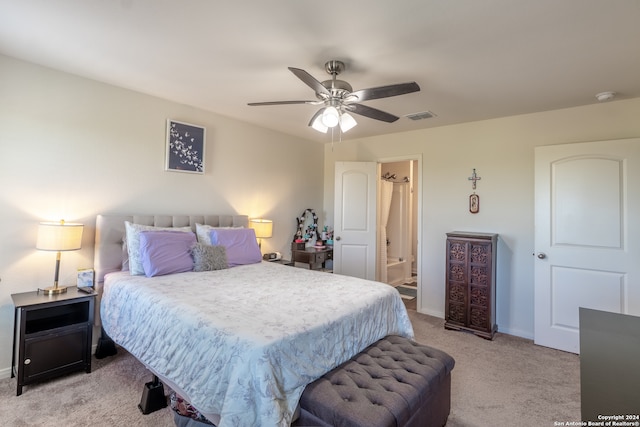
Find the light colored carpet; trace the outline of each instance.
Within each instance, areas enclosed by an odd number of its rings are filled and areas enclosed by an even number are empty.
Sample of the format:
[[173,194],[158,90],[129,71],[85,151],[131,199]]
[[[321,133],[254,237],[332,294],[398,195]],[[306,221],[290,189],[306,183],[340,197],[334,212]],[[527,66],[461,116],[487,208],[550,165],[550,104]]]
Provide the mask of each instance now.
[[61,427],[59,426],[95,427],[110,426],[117,427],[142,426],[167,427],[174,426],[170,410],[166,409],[144,416],[137,407],[140,402],[144,384],[152,380],[150,373],[132,356],[119,348],[116,356],[98,360],[94,357],[92,361],[92,372],[88,374],[80,372],[41,383],[25,386],[21,396],[16,396],[16,379],[0,379],[0,425],[13,427],[32,426]]
[[[580,421],[579,360],[577,355],[536,346],[530,341],[498,333],[492,342],[463,332],[444,330],[444,321],[409,310],[417,341],[443,350],[452,355],[457,362],[452,375],[452,408],[447,427],[526,426],[552,427],[555,421]],[[137,426],[169,427],[174,425],[170,409],[166,408],[148,415],[142,415],[138,408],[144,384],[152,379],[148,371],[134,358],[120,348],[116,356],[100,360],[93,359],[92,374],[80,373],[25,387],[22,396],[15,396],[16,386],[15,379],[0,379],[0,425],[16,427],[29,426],[77,426],[82,427]]]
[[452,407],[447,427],[525,426],[546,427],[554,426],[554,422],[580,421],[580,368],[578,355],[534,345],[532,341],[499,333],[490,341],[465,332],[444,330],[444,320],[409,311],[417,341],[442,350],[454,357],[456,364],[452,374]]

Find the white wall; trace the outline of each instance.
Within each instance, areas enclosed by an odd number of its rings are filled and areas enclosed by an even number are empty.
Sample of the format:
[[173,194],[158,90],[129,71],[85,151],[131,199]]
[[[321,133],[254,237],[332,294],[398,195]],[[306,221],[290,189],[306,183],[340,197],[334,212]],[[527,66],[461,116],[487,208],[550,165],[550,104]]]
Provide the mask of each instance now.
[[[12,293],[32,291],[53,284],[55,254],[35,250],[36,233],[38,221],[63,219],[85,223],[82,251],[62,253],[60,284],[75,283],[75,269],[93,266],[93,238],[96,213],[158,213],[171,214],[238,213],[274,219],[274,238],[263,240],[262,252],[280,251],[287,257],[290,252],[290,243],[297,226],[296,218],[307,206],[322,212],[323,182],[322,145],[260,128],[197,109],[0,56],[0,379],[10,373],[13,317]],[[168,118],[206,126],[206,175],[164,172],[165,127]],[[309,162],[309,158],[317,158],[319,162]]]
[[[533,278],[534,226],[534,146],[640,137],[640,98],[574,108],[511,117],[343,142],[325,147],[325,190],[324,207],[328,225],[333,223],[334,161],[375,161],[396,156],[422,155],[422,181],[419,187],[422,196],[421,253],[421,297],[417,304],[419,311],[444,318],[445,282],[445,232],[459,230],[494,232],[500,234],[497,285],[497,322],[500,331],[528,338],[533,338],[534,313],[533,308],[534,284]],[[480,212],[474,215],[468,212],[468,197],[473,191],[468,179],[474,167],[481,178],[477,185],[477,193],[480,197]]]

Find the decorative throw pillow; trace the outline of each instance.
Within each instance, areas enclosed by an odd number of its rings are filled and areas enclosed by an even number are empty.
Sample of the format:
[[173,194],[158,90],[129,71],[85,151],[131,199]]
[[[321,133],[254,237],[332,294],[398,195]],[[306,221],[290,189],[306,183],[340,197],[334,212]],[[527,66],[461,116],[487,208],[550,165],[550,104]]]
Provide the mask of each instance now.
[[193,257],[194,265],[193,271],[199,272],[204,271],[220,270],[228,268],[227,256],[225,247],[220,245],[208,245],[200,243],[196,243],[192,248],[191,252]]
[[210,232],[210,237],[212,245],[223,245],[226,249],[228,265],[231,267],[248,264],[258,263],[262,261],[262,256],[255,234],[255,230],[251,228],[242,228],[238,229],[215,229]]
[[191,255],[191,249],[196,243],[196,239],[195,234],[176,231],[142,231],[140,234],[140,251],[141,261],[145,275],[149,277],[184,272],[193,270],[193,259]]
[[199,244],[200,243],[211,245],[210,234],[211,231],[217,229],[230,229],[245,228],[241,226],[235,227],[217,227],[196,223],[196,233]]
[[192,233],[191,227],[157,227],[132,223],[128,221],[125,221],[125,225],[126,241],[129,260],[129,270],[131,275],[144,275],[144,270],[141,262],[140,251],[140,246],[139,242],[140,238],[140,233],[143,231],[176,231]]

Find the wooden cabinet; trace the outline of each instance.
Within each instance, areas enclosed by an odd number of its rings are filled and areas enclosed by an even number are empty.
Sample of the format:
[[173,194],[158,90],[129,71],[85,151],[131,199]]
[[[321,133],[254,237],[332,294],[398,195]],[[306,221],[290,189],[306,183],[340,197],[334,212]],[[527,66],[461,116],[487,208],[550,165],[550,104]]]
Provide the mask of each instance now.
[[496,272],[497,234],[483,233],[453,232],[447,233],[446,254],[446,289],[445,328],[472,332],[477,335],[492,340],[497,328],[495,317],[496,307],[496,285],[495,276]]
[[95,294],[80,293],[73,286],[65,293],[49,296],[36,292],[11,294],[15,308],[15,326],[13,344],[12,377],[17,376],[17,396],[21,395],[24,385],[81,370],[91,373],[91,349],[94,314]]

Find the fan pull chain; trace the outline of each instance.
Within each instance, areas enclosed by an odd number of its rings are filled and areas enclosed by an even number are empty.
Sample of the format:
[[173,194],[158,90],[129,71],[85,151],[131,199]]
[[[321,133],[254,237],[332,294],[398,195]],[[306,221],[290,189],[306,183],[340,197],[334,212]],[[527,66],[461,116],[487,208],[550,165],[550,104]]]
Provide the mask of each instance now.
[[331,133],[332,147],[332,151],[333,153],[334,141],[334,129],[336,128],[332,127],[331,129]]

